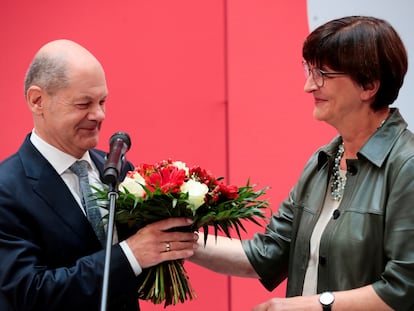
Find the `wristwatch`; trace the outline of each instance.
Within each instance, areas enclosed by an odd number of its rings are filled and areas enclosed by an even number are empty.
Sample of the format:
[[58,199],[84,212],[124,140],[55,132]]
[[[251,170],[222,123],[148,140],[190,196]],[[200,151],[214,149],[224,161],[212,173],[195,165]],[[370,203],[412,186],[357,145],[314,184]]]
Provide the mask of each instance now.
[[333,293],[329,292],[323,292],[319,297],[319,302],[321,303],[323,311],[331,311],[331,307],[335,299]]

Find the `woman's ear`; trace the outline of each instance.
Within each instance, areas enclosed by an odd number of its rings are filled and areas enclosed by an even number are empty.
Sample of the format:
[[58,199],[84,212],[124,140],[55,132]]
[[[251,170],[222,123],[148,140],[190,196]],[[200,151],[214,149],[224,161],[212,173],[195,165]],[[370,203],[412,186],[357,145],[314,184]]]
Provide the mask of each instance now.
[[361,99],[364,101],[368,101],[374,98],[380,86],[380,82],[377,80],[375,80],[375,81],[367,83],[368,84],[363,85],[363,90],[361,94]]

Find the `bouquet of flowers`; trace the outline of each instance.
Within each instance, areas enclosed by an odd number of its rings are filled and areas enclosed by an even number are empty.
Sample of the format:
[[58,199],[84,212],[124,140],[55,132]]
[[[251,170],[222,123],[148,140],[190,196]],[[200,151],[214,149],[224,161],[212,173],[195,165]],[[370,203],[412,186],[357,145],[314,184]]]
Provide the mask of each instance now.
[[[238,187],[224,184],[221,178],[215,178],[211,173],[197,166],[188,168],[184,162],[165,160],[153,165],[143,164],[128,173],[124,180],[119,186],[119,195],[116,202],[117,206],[115,220],[120,223],[125,223],[139,228],[156,221],[172,217],[187,217],[193,219],[193,225],[188,228],[178,228],[182,230],[198,231],[202,227],[205,234],[204,244],[207,240],[209,227],[213,227],[215,236],[221,231],[231,239],[231,229],[235,230],[240,239],[241,230],[246,231],[241,220],[247,220],[260,225],[256,218],[265,218],[264,208],[268,208],[268,201],[259,199],[265,192],[267,188],[256,191],[248,180],[246,186]],[[162,303],[166,306],[194,298],[195,294],[183,265],[183,260],[174,260],[161,263],[144,271],[145,278],[139,290],[140,299],[149,300],[156,304]],[[104,190],[97,191],[98,199],[105,199],[108,193]]]

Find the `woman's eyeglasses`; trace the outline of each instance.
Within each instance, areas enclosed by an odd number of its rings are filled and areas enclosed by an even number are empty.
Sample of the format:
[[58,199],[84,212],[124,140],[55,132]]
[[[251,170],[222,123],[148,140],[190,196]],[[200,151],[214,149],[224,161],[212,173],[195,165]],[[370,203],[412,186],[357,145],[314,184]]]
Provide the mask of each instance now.
[[348,73],[342,72],[330,72],[324,71],[318,68],[309,66],[308,62],[303,61],[302,63],[304,68],[304,73],[307,80],[311,75],[315,83],[319,88],[323,87],[324,83],[324,78],[325,76],[336,75],[344,75]]

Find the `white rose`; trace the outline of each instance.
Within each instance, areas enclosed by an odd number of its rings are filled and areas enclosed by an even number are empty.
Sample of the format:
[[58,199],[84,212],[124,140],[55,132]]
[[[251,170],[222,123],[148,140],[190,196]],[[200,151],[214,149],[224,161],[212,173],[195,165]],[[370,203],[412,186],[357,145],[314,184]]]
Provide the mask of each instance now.
[[209,189],[208,189],[207,185],[204,184],[194,180],[190,179],[181,186],[181,192],[186,193],[188,193],[188,202],[190,205],[192,209],[196,209],[201,206],[204,202],[205,195],[207,194]]
[[120,191],[125,192],[126,188],[129,192],[137,197],[142,197],[145,195],[145,191],[141,185],[145,185],[145,181],[143,177],[138,173],[133,174],[133,178],[127,177],[124,180],[120,185]]
[[176,161],[171,164],[179,169],[183,169],[186,173],[187,176],[189,172],[189,168],[185,165],[187,164],[181,161]]

